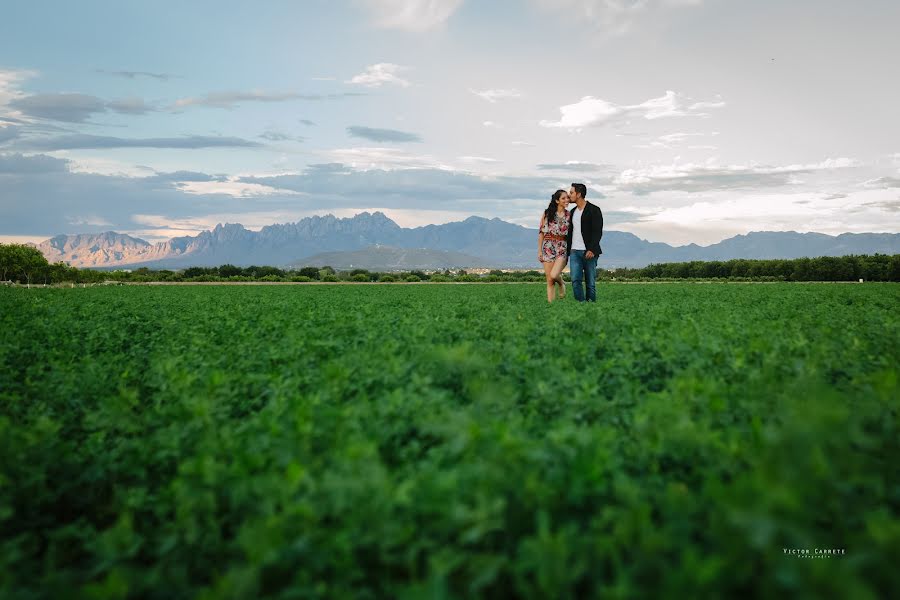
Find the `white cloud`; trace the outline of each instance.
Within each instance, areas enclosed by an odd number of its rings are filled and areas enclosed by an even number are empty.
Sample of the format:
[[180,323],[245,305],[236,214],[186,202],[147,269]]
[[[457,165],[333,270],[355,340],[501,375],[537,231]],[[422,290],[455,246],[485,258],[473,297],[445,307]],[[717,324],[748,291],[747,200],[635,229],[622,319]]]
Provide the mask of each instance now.
[[76,226],[87,226],[106,227],[114,225],[110,221],[98,216],[77,216],[71,218],[68,220],[69,224]]
[[612,182],[618,190],[631,192],[637,194],[648,194],[661,191],[681,191],[694,193],[715,190],[765,188],[781,187],[799,183],[797,176],[801,174],[857,167],[862,165],[858,160],[843,157],[834,159],[830,158],[818,163],[777,166],[751,165],[719,165],[713,158],[704,163],[682,163],[674,162],[668,165],[655,165],[643,168],[623,170]]
[[857,233],[886,231],[895,233],[900,227],[900,202],[892,192],[885,190],[859,190],[845,194],[833,194],[809,191],[765,192],[746,193],[725,190],[702,195],[677,193],[657,194],[645,197],[647,203],[634,206],[615,207],[619,211],[643,215],[633,220],[616,223],[615,229],[628,231],[645,238],[676,244],[698,243],[704,245],[718,242],[725,238],[750,231],[778,231],[819,232],[835,235],[848,232]]
[[884,176],[865,181],[862,185],[867,188],[879,189],[900,188],[900,177],[887,177]]
[[281,102],[295,100],[307,100],[311,101],[332,100],[352,96],[363,95],[355,92],[324,94],[306,94],[295,92],[277,92],[253,90],[254,91],[235,91],[213,92],[202,96],[181,98],[175,102],[172,108],[177,109],[193,106],[202,106],[231,109],[241,103],[248,102]]
[[[863,166],[863,164],[860,160],[844,157],[838,158],[829,158],[818,163],[796,164],[769,168],[773,172],[811,171],[829,170],[851,168]],[[765,170],[765,167],[760,168]]]
[[387,170],[431,168],[445,170],[452,170],[451,166],[442,163],[430,155],[417,153],[413,154],[399,149],[378,147],[353,147],[355,148],[336,149],[324,152],[328,160],[341,163],[355,170]]
[[9,105],[16,100],[20,100],[27,95],[20,89],[22,82],[37,75],[36,71],[24,70],[16,70],[0,69],[0,117],[7,117],[15,119],[22,119],[24,115],[20,111],[12,109]]
[[397,29],[413,32],[424,32],[438,27],[444,24],[462,4],[464,0],[364,0],[376,18],[375,24],[379,27]]
[[461,156],[457,157],[459,161],[470,163],[495,163],[502,162],[497,159],[492,158],[488,157],[472,156]]
[[703,0],[534,0],[539,6],[559,14],[573,23],[581,24],[586,23],[606,34],[617,35],[629,32],[637,21],[668,8],[675,8],[699,6]]
[[480,91],[471,89],[469,91],[487,101],[495,104],[498,100],[520,98],[522,97],[522,93],[515,89],[489,89]]
[[626,122],[631,119],[642,118],[646,120],[653,120],[663,118],[709,116],[700,110],[703,108],[718,107],[724,106],[724,102],[718,101],[714,103],[694,103],[687,97],[682,94],[669,90],[663,96],[633,105],[620,105],[592,96],[585,96],[578,102],[560,107],[561,117],[559,121],[542,120],[539,125],[550,128],[562,128],[577,131],[590,127],[598,127],[610,124]]
[[360,85],[367,87],[379,87],[384,84],[395,84],[404,87],[408,87],[411,83],[398,75],[409,68],[392,63],[378,63],[368,66],[364,72],[356,75],[345,83]]
[[141,177],[155,172],[149,167],[135,165],[109,158],[73,156],[67,151],[60,151],[54,154],[60,157],[64,157],[68,160],[67,167],[70,172],[94,174],[109,176],[132,177]]
[[511,144],[515,146],[526,147],[534,147],[537,145],[535,144],[530,142],[524,141],[512,141]]
[[[887,228],[894,230],[900,228],[900,214],[892,214],[881,205],[886,201],[897,199],[880,191],[854,192],[843,198],[829,198],[816,193],[784,194],[759,194],[720,201],[702,201],[687,206],[665,210],[647,217],[646,220],[682,225],[703,223],[710,227],[750,222],[753,230],[782,230],[789,229],[830,233],[877,231]],[[846,218],[852,212],[852,219]]]
[[238,180],[241,176],[235,176],[223,181],[214,180],[210,181],[175,181],[175,186],[186,193],[198,195],[219,194],[227,195],[236,198],[248,198],[271,195],[307,195],[301,192],[276,188],[262,184],[242,182]]

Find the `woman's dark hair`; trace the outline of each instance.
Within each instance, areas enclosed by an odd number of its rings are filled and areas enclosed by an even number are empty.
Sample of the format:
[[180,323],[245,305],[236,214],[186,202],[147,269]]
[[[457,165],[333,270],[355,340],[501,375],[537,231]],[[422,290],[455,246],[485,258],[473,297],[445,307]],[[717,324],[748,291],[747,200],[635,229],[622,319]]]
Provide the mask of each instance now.
[[548,207],[545,211],[545,223],[549,225],[551,222],[555,221],[557,214],[558,206],[557,204],[559,199],[562,194],[566,193],[566,190],[559,189],[552,195],[550,203]]

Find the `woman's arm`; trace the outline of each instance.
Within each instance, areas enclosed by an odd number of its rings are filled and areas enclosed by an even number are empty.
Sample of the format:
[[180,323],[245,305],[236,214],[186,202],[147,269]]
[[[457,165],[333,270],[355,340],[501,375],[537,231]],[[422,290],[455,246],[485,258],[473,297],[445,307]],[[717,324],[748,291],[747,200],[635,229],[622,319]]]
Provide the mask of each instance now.
[[544,233],[543,232],[543,227],[545,216],[543,213],[541,219],[539,226],[538,249],[539,261],[542,257],[542,250]]

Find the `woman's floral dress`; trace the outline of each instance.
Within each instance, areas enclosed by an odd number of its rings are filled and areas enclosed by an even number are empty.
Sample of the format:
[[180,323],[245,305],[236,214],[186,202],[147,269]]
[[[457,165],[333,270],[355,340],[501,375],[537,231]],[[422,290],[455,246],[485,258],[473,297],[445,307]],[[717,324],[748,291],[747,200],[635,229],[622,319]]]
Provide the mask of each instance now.
[[562,216],[557,214],[555,219],[548,223],[545,221],[540,232],[544,234],[543,242],[541,248],[541,262],[553,262],[560,257],[566,257],[566,240],[570,225],[570,217],[568,211],[565,211]]

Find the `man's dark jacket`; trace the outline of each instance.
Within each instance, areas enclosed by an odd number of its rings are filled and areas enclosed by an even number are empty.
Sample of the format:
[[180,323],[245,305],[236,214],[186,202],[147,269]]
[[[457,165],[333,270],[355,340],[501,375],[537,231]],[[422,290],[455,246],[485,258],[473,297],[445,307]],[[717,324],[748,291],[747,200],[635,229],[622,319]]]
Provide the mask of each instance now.
[[[581,229],[586,251],[593,251],[594,255],[598,255],[603,254],[599,244],[603,234],[603,217],[601,209],[597,206],[587,201],[581,219]],[[567,244],[566,248],[567,256],[571,255],[573,232],[574,227],[570,227],[567,236]],[[577,205],[570,213],[570,218],[574,226],[574,214],[577,209]]]

